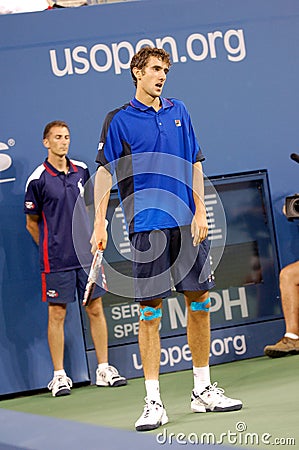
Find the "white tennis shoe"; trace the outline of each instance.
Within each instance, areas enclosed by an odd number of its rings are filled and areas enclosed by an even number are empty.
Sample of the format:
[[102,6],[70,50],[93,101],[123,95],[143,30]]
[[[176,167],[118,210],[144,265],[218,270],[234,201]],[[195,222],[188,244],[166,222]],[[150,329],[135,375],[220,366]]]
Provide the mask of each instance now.
[[52,391],[52,396],[55,397],[69,395],[71,392],[71,388],[73,384],[71,379],[65,375],[58,375],[53,378],[49,383],[47,387],[48,387],[48,389]]
[[123,386],[127,384],[127,382],[126,378],[120,375],[117,369],[113,366],[109,365],[107,368],[100,370],[99,367],[96,371],[96,385],[101,387],[104,386],[116,387]]
[[240,410],[243,405],[241,401],[236,399],[229,398],[224,395],[224,390],[217,387],[217,382],[207,387],[201,394],[197,394],[193,389],[191,399],[191,410],[194,412],[220,412],[233,411]]
[[153,400],[149,400],[145,398],[146,403],[142,414],[135,424],[136,431],[148,431],[153,430],[167,423],[168,423],[168,418],[164,406],[158,402]]

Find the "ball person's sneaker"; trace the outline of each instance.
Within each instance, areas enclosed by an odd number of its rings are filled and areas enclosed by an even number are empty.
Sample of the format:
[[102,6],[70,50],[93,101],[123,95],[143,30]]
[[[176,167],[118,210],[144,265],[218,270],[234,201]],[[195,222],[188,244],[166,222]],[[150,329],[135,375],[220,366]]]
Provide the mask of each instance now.
[[164,406],[160,403],[156,401],[145,398],[146,403],[142,414],[136,422],[135,425],[136,431],[148,431],[153,430],[167,423],[168,423],[168,418]]
[[289,355],[299,354],[299,339],[293,339],[285,336],[275,344],[273,345],[269,345],[264,348],[264,353],[265,355],[270,357],[275,358],[281,357]]
[[48,389],[52,391],[52,396],[55,397],[63,396],[68,395],[71,393],[72,381],[70,378],[65,375],[60,375],[56,376],[50,381],[48,385]]
[[102,387],[100,386],[104,386],[117,387],[127,385],[127,381],[125,377],[121,376],[116,368],[110,365],[108,367],[102,370],[98,369],[96,371],[96,385]]
[[191,410],[194,412],[220,412],[233,411],[240,410],[243,405],[241,401],[236,399],[232,399],[224,395],[224,390],[217,387],[217,382],[207,387],[201,394],[197,394],[193,389],[191,399]]

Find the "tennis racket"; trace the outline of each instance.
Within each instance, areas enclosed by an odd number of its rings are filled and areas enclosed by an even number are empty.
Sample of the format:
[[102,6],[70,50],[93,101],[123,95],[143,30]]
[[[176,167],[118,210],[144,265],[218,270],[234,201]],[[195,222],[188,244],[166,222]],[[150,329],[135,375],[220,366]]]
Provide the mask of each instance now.
[[98,276],[101,269],[102,262],[103,256],[103,251],[102,244],[100,243],[94,255],[89,274],[87,283],[85,289],[82,305],[87,307],[90,304],[91,298],[93,294]]

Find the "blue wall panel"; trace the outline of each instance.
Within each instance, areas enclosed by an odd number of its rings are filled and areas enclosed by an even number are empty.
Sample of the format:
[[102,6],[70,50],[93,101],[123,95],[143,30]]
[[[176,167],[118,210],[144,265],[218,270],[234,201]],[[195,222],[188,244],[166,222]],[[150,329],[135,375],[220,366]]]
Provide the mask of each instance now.
[[[164,38],[164,47],[171,52],[174,61],[164,93],[184,100],[192,115],[194,127],[207,158],[204,167],[207,176],[263,169],[268,170],[281,265],[297,260],[298,250],[298,223],[288,223],[281,211],[285,196],[298,191],[298,166],[288,156],[293,152],[298,152],[298,131],[299,5],[297,0],[253,0],[249,2],[210,0],[153,0],[47,11],[39,13],[0,16],[0,205],[1,209],[0,238],[0,376],[9,392],[44,386],[51,366],[46,341],[46,306],[39,302],[39,278],[36,248],[25,230],[22,209],[25,181],[34,168],[42,161],[46,153],[41,143],[42,130],[46,122],[58,118],[68,121],[72,132],[71,156],[87,161],[92,173],[95,168],[94,161],[101,124],[107,111],[127,101],[135,93],[127,65],[131,55],[143,39],[160,44]],[[77,336],[76,330],[80,323],[79,311],[74,307],[74,322],[70,323],[68,334],[76,336],[74,347],[67,345],[72,363],[75,354],[79,365],[72,371],[77,381],[88,379],[82,336]],[[41,364],[33,381],[27,370]]]
[[[264,346],[268,344],[269,340],[273,343],[284,331],[284,321],[279,319],[274,322],[258,323],[216,330],[211,331],[211,340],[210,366],[233,361],[242,360],[257,357],[262,354]],[[186,341],[186,336],[176,336],[161,339],[161,350],[160,373],[166,373],[192,369],[192,361],[190,349]],[[110,352],[111,361],[115,364],[122,364],[123,372],[129,378],[137,378],[143,376],[143,372],[137,343],[112,348]],[[90,367],[95,369],[97,365],[95,351],[88,351],[87,355]],[[91,371],[91,382],[95,384],[95,372]]]

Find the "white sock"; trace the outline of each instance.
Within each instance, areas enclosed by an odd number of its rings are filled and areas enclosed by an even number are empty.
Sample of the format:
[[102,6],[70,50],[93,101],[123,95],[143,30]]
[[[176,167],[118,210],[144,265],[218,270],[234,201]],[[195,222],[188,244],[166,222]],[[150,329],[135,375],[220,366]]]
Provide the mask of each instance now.
[[145,383],[146,393],[147,399],[156,401],[160,403],[161,403],[160,393],[159,384],[159,380],[146,380]]
[[205,389],[205,388],[211,384],[210,375],[210,370],[209,366],[201,367],[193,367],[194,385],[194,389],[197,394],[198,394],[202,393]]
[[102,363],[98,364],[98,368],[100,372],[101,371],[107,369],[109,364],[108,363],[107,361],[106,363]]
[[288,332],[287,334],[286,332],[284,336],[292,339],[299,339],[299,336],[297,334],[291,333]]
[[64,369],[60,369],[62,370],[54,371],[54,377],[61,376],[66,376],[66,373]]

